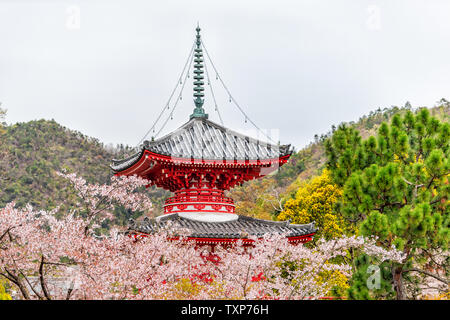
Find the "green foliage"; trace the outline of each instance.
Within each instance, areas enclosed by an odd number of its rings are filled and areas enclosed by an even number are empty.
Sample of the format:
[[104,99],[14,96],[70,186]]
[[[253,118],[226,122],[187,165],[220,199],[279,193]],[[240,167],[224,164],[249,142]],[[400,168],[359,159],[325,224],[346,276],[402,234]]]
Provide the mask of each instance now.
[[[392,288],[392,277],[390,267],[387,262],[379,263],[364,253],[356,258],[354,262],[356,270],[352,277],[352,286],[347,291],[347,298],[355,300],[372,300],[381,298],[386,299],[391,299],[396,296]],[[370,269],[370,266],[376,266],[377,269]],[[377,284],[375,279],[380,280]]]
[[291,156],[290,161],[283,166],[274,174],[274,178],[279,186],[285,185],[292,181],[292,177],[296,177],[297,176],[306,169],[305,163],[301,156],[301,152],[295,153]]
[[[408,109],[403,116],[393,115],[390,125],[384,122],[379,126],[377,135],[363,140],[356,129],[343,125],[325,142],[326,153],[328,158],[327,164],[335,183],[343,188],[343,196],[341,206],[342,213],[350,220],[360,222],[359,227],[360,234],[365,236],[374,235],[379,237],[379,242],[387,247],[395,245],[406,253],[408,258],[403,265],[394,266],[401,275],[412,261],[420,261],[416,258],[424,250],[448,250],[449,232],[449,183],[450,165],[449,154],[450,126],[448,121],[442,122],[430,114],[429,110],[424,108],[414,114]],[[398,288],[400,283],[394,283]]]
[[0,187],[3,191],[0,195],[0,206],[4,206],[7,202],[15,201],[17,206],[21,207],[29,203],[35,207],[45,209],[53,209],[56,203],[63,203],[63,210],[68,210],[76,199],[73,193],[67,186],[67,182],[55,175],[55,171],[65,169],[76,172],[85,177],[89,182],[106,183],[112,173],[107,169],[108,162],[111,156],[98,141],[87,137],[78,132],[71,131],[61,126],[54,121],[39,120],[26,123],[19,123],[5,127],[6,131],[2,138],[3,142],[0,146],[0,151],[3,156],[0,161],[1,174]]

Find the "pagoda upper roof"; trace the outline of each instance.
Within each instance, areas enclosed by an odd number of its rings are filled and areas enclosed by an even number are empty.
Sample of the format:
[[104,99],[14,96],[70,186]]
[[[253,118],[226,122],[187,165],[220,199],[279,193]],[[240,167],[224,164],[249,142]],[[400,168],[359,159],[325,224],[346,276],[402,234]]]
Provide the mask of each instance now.
[[211,121],[205,118],[193,118],[176,130],[154,141],[146,141],[140,146],[140,150],[136,153],[127,158],[120,160],[112,159],[111,168],[116,172],[124,170],[130,167],[139,160],[145,150],[158,154],[175,158],[210,160],[224,161],[222,160],[229,160],[233,161],[278,159],[292,153],[291,145],[279,145],[261,141],[239,133]]
[[188,231],[188,237],[193,238],[226,239],[244,239],[250,236],[262,237],[268,234],[286,234],[287,237],[298,237],[312,235],[317,231],[314,222],[307,224],[292,224],[288,221],[274,221],[258,219],[247,216],[232,214],[237,217],[235,219],[219,220],[217,221],[205,219],[203,221],[196,218],[190,218],[190,215],[184,215],[176,213],[161,215],[155,219],[150,219],[147,217],[142,221],[136,221],[132,220],[127,233],[138,233],[151,234],[166,226],[169,223],[175,223],[176,228],[181,228]]

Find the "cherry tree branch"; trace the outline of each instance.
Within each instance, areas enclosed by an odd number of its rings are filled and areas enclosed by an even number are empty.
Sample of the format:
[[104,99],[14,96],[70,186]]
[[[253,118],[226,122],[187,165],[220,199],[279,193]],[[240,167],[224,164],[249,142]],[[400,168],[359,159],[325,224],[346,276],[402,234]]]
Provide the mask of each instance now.
[[41,287],[45,297],[49,300],[51,300],[51,297],[48,290],[46,282],[44,276],[44,257],[42,254],[39,269],[39,276]]
[[404,273],[409,272],[416,272],[421,273],[434,278],[448,285],[450,284],[450,282],[446,279],[439,277],[439,276],[427,271],[415,268],[410,268],[412,269],[404,270],[403,271]]

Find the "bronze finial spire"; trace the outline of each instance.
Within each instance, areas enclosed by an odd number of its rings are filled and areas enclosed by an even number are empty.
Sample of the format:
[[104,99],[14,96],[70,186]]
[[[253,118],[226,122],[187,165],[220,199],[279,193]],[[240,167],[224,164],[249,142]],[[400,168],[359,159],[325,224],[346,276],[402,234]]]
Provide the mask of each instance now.
[[203,78],[204,80],[203,72],[204,74],[203,67],[204,69],[203,60],[203,56],[201,44],[200,28],[197,23],[196,33],[197,32],[194,52],[194,78],[194,90],[194,94],[193,94],[195,106],[193,114],[190,115],[190,118],[208,118],[208,114],[206,114],[203,108],[204,101],[203,97],[204,97],[204,86]]

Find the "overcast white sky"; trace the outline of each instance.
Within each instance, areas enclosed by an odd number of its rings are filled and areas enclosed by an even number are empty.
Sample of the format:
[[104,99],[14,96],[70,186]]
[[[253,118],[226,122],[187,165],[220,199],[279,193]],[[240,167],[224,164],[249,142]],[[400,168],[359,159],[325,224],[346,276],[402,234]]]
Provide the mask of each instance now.
[[[7,123],[41,119],[54,119],[61,124],[108,143],[137,144],[165,104],[177,80],[193,42],[197,20],[202,28],[202,36],[216,66],[233,95],[254,122],[264,129],[279,130],[281,143],[290,143],[299,148],[309,143],[315,134],[327,133],[332,124],[355,120],[379,107],[402,106],[409,100],[414,107],[426,105],[431,106],[442,97],[450,99],[450,1],[378,0],[339,1],[335,0],[219,1],[78,0],[0,0],[0,99],[3,108],[8,108]],[[214,79],[213,84],[225,125],[241,132],[251,129]],[[186,86],[176,113],[164,132],[177,128],[186,121],[193,108],[191,80]],[[211,120],[219,122],[207,90],[206,108]]]

